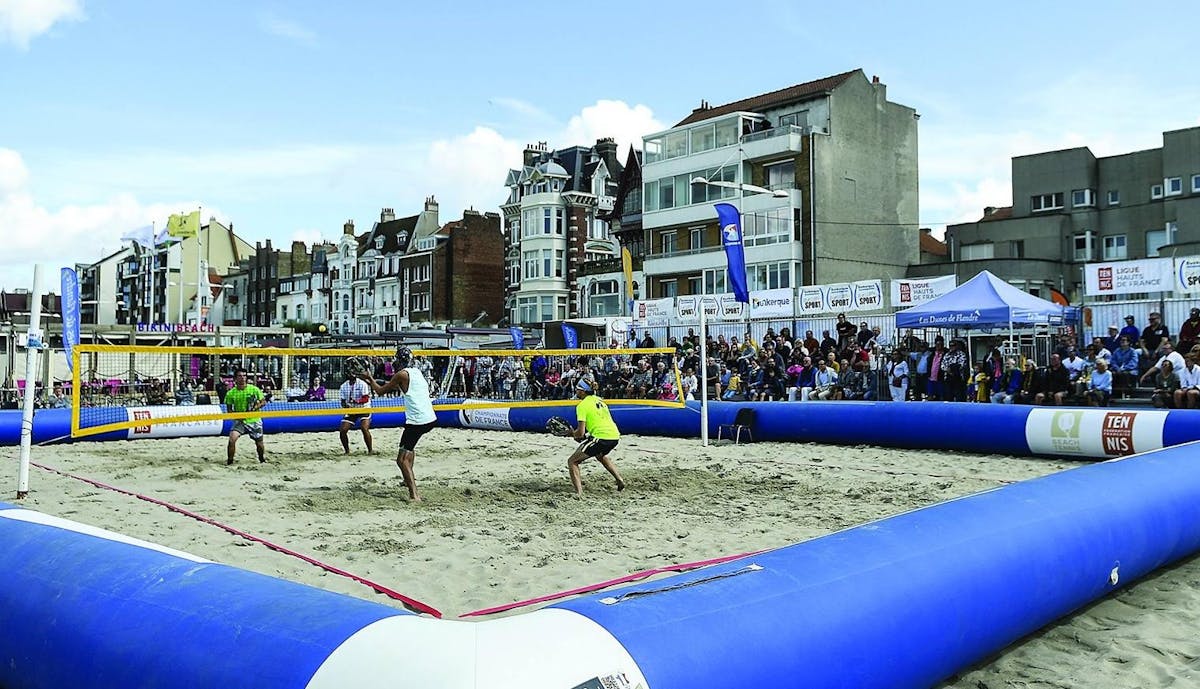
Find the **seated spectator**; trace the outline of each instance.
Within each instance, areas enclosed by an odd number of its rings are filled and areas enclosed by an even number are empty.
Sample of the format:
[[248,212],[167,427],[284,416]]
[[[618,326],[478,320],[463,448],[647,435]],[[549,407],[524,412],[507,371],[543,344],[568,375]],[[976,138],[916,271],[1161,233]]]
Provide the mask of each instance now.
[[699,384],[696,376],[692,368],[686,368],[681,378],[681,390],[683,394],[683,400],[692,401],[696,399],[695,394]]
[[1175,403],[1175,393],[1181,389],[1181,381],[1171,360],[1164,359],[1156,368],[1158,369],[1155,378],[1155,387],[1152,399],[1153,405],[1157,408],[1173,408]]
[[849,400],[874,401],[876,397],[874,387],[870,385],[869,378],[866,368],[866,364],[860,361],[848,368],[848,372],[841,377],[842,399]]
[[839,390],[838,385],[838,374],[834,369],[830,368],[825,360],[819,360],[817,364],[817,369],[814,374],[814,384],[810,399],[825,400],[831,400],[838,399]]
[[[993,381],[991,398],[989,400],[993,403],[1013,404],[1017,399],[1018,394],[1022,389],[1024,378],[1022,371],[1017,367],[1014,359],[1010,357],[1005,362],[1005,369],[999,380]],[[1027,363],[1027,368],[1032,369],[1033,365],[1031,361]]]
[[323,382],[323,377],[319,374],[311,380],[305,398],[308,401],[325,401],[326,397],[326,391]]
[[1107,407],[1112,393],[1113,376],[1109,370],[1107,361],[1103,359],[1097,359],[1095,369],[1091,372],[1085,393],[1084,398],[1089,406]]
[[1050,356],[1050,365],[1046,372],[1046,382],[1044,391],[1038,393],[1035,398],[1035,404],[1041,404],[1062,406],[1070,403],[1072,396],[1072,385],[1069,372],[1063,364],[1059,355],[1055,353]]
[[188,376],[184,376],[180,380],[179,384],[175,392],[175,404],[178,406],[189,406],[195,404],[194,387],[192,379]]
[[1170,363],[1172,370],[1177,373],[1185,367],[1185,362],[1181,354],[1175,351],[1168,338],[1163,337],[1160,344],[1159,350],[1159,357],[1156,363],[1147,370],[1140,378],[1140,382],[1144,382],[1148,379],[1158,380],[1154,377],[1161,372],[1165,363]]
[[802,401],[807,400],[814,386],[814,375],[817,368],[812,364],[813,358],[807,356],[802,358],[801,363],[801,369],[798,373],[794,382],[794,386],[796,390],[796,396],[788,399],[798,399]]
[[1132,347],[1131,342],[1127,337],[1121,336],[1118,340],[1118,348],[1113,351],[1109,361],[1110,365],[1110,370],[1114,378],[1114,394],[1119,393],[1122,398],[1127,398],[1130,390],[1134,387],[1140,374],[1140,359],[1138,350]]
[[1032,360],[1026,360],[1019,391],[1015,394],[1012,403],[1019,404],[1040,404],[1040,397],[1046,390],[1046,369],[1039,369]]
[[730,401],[744,398],[744,390],[742,384],[742,379],[740,375],[735,369],[729,372],[728,382],[723,389],[722,400]]
[[1184,409],[1200,409],[1200,353],[1194,348],[1185,358],[1185,368],[1178,373],[1180,380],[1180,389],[1174,393],[1175,408]]

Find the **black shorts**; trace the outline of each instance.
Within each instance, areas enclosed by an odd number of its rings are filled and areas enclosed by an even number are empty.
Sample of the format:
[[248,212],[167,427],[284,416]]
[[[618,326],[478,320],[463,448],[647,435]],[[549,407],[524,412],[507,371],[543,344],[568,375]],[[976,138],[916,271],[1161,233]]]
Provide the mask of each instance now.
[[613,450],[618,444],[619,440],[613,439],[604,439],[588,438],[581,443],[578,448],[586,457],[603,457]]
[[415,451],[416,446],[421,437],[432,429],[437,425],[436,421],[425,424],[417,425],[405,425],[402,435],[400,443],[400,449],[408,451]]
[[371,419],[371,414],[367,413],[368,414],[347,414],[343,416],[342,421],[345,423],[349,423],[353,426],[358,424],[363,421]]

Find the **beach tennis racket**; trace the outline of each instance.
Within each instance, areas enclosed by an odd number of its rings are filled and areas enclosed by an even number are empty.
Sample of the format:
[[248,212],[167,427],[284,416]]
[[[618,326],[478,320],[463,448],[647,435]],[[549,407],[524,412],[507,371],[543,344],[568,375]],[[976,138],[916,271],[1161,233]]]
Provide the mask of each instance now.
[[556,436],[563,437],[572,437],[574,434],[574,430],[568,422],[563,417],[557,416],[552,416],[547,421],[545,427],[548,432]]
[[362,374],[367,373],[369,369],[365,361],[360,357],[353,356],[347,358],[344,364],[345,370],[351,375],[356,377]]

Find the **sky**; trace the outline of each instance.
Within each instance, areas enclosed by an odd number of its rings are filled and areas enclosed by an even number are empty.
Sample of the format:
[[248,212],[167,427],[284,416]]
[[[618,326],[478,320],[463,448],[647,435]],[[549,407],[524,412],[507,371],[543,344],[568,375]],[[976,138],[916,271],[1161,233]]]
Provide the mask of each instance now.
[[858,68],[887,84],[889,100],[917,109],[919,121],[920,221],[940,234],[945,225],[978,219],[984,207],[1011,204],[1011,157],[1083,145],[1100,157],[1162,146],[1162,132],[1200,125],[1200,73],[1192,46],[1200,5],[1184,3],[1166,7],[1123,2],[991,3],[814,3],[646,2],[398,3],[390,0],[161,2],[154,0],[0,0],[0,288],[31,287],[34,262],[43,265],[56,292],[58,267],[94,262],[120,248],[121,234],[154,222],[161,229],[169,214],[197,209],[232,226],[248,243],[335,240],[349,218],[364,232],[387,206],[403,217],[419,212],[427,195],[437,198],[442,223],[461,217],[464,208],[498,212],[506,171],[520,165],[523,147],[543,140],[556,149],[614,136],[623,156],[643,135],[670,127],[704,100],[717,105]]

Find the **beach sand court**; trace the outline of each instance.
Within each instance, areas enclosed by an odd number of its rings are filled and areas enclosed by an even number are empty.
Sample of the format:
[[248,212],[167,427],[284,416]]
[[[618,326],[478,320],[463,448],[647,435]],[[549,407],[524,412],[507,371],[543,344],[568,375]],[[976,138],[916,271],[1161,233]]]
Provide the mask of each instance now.
[[[394,461],[400,430],[375,429],[376,456],[364,455],[361,438],[352,430],[352,454],[344,457],[336,433],[266,436],[269,464],[258,465],[250,439],[240,441],[237,464],[224,466],[225,437],[78,444],[34,448],[33,462],[174,504],[350,572],[440,609],[446,617],[603,581],[641,570],[787,545],[914,508],[1079,466],[1071,461],[925,451],[771,443],[701,447],[698,440],[626,436],[613,455],[629,487],[618,493],[610,476],[595,462],[584,463],[584,498],[573,497],[565,465],[572,441],[539,434],[439,428],[420,441],[415,469],[424,502],[409,504]],[[1200,686],[1200,561],[1194,559],[1162,571],[1030,637],[941,686],[962,689]],[[217,561],[394,606],[400,604],[356,582],[143,500],[35,468],[25,507],[148,540]]]

